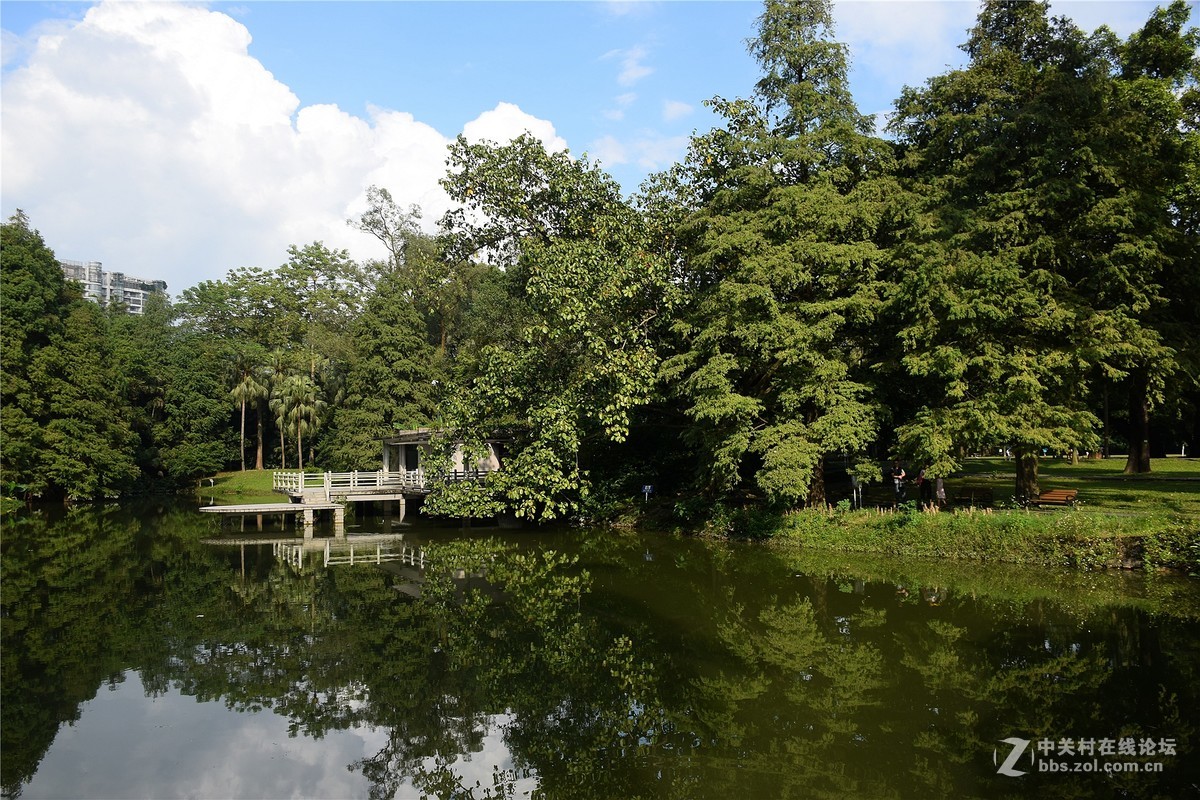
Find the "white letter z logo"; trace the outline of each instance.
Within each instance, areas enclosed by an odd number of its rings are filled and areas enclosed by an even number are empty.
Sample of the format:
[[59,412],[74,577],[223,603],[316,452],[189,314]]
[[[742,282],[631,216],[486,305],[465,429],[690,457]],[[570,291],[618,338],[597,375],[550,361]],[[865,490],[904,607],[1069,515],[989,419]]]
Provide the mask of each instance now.
[[[1002,740],[1002,742],[1011,745],[1012,749],[1003,763],[999,765],[997,772],[1000,774],[1013,777],[1017,777],[1026,774],[1021,770],[1017,770],[1013,768],[1018,760],[1030,743],[1029,740],[1013,737]],[[995,764],[998,755],[994,749],[993,756],[993,760]]]

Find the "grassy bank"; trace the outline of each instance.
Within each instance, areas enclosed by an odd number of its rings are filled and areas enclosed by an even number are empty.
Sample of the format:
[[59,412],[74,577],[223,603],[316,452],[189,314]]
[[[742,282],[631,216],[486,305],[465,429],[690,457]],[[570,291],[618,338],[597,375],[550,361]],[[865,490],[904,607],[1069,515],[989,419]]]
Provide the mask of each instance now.
[[260,502],[283,502],[286,498],[282,495],[273,492],[273,470],[245,470],[219,473],[211,479],[207,478],[202,480],[197,490],[198,497],[205,502],[211,499],[218,504],[226,504]]
[[838,552],[871,553],[902,557],[943,558],[989,562],[1098,569],[1119,568],[1169,568],[1200,576],[1200,535],[1195,518],[1189,521],[1177,516],[1131,517],[1102,512],[1060,509],[1049,511],[1003,510],[973,510],[930,513],[914,510],[839,513],[799,512],[780,519],[773,538],[803,547]]
[[[1104,459],[1081,459],[1077,465],[1066,459],[1044,459],[1039,462],[1040,489],[1077,489],[1079,510],[1109,512],[1115,515],[1134,515],[1147,518],[1175,515],[1200,521],[1200,459],[1172,457],[1152,460],[1153,472],[1134,475],[1123,475],[1125,458],[1121,456]],[[968,459],[960,473],[945,482],[950,496],[978,489],[990,494],[997,505],[1003,505],[1013,497],[1015,479],[1014,462],[1002,459]]]
[[[782,515],[761,509],[689,508],[693,503],[660,501],[658,508],[642,508],[633,512],[655,525],[671,525],[668,516],[675,514],[675,528],[725,536],[770,539],[808,549],[833,553],[871,553],[893,558],[904,557],[1098,569],[1121,568],[1166,568],[1200,576],[1200,460],[1179,458],[1156,459],[1151,474],[1123,476],[1124,458],[1082,460],[1076,465],[1065,459],[1043,460],[1040,465],[1041,489],[1077,489],[1079,502],[1072,508],[1023,509],[1013,503],[1014,462],[998,458],[968,460],[961,471],[945,481],[952,507],[935,513],[924,511],[912,502],[893,509],[892,487],[875,484],[866,491],[867,511],[849,511],[846,500],[826,511],[801,511]],[[977,505],[954,505],[956,497],[971,497]],[[830,485],[831,501],[839,501],[838,485]],[[910,486],[909,497],[916,497],[916,486]],[[687,521],[679,525],[681,508]]]

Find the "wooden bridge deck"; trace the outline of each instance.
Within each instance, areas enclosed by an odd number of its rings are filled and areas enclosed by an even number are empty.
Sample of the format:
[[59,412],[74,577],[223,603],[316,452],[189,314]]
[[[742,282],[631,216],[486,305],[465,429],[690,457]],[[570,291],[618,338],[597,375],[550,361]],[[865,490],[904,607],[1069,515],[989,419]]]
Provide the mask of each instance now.
[[[291,471],[277,471],[273,473],[273,490],[308,504],[314,498],[331,502],[335,498],[352,502],[376,500],[401,500],[407,497],[422,496],[429,493],[431,481],[422,469],[399,471],[365,471],[310,473]],[[482,480],[489,473],[485,470],[453,471],[438,479],[452,482]]]
[[314,502],[294,502],[262,503],[235,505],[213,505],[200,507],[199,512],[226,515],[239,515],[302,514],[306,539],[312,537],[317,511],[331,511],[336,531],[339,535],[344,533],[345,523],[345,506],[338,502],[321,502],[314,498]]
[[289,513],[323,510],[338,510],[344,508],[340,503],[326,502],[308,502],[304,503],[286,502],[264,503],[237,505],[215,505],[200,507],[200,512],[223,514],[245,514],[249,515],[258,514]]

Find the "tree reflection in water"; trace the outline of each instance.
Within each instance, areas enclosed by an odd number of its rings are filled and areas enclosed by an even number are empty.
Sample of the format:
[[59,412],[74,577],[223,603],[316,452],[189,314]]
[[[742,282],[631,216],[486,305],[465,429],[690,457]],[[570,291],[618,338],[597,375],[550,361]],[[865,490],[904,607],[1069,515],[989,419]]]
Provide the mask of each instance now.
[[[163,507],[133,513],[85,510],[7,520],[3,546],[3,787],[13,797],[31,780],[58,730],[103,686],[137,669],[149,696],[175,691],[243,713],[268,709],[286,719],[291,735],[318,739],[368,727],[384,734],[379,750],[350,765],[367,780],[372,798],[392,798],[412,789],[432,797],[688,797],[999,796],[1170,795],[1196,781],[1195,721],[1181,710],[1198,706],[1195,584],[1170,590],[1091,581],[945,566],[823,562],[780,551],[605,532],[578,532],[552,541],[438,536],[416,593],[401,570],[372,566],[302,568],[276,561],[265,544],[242,551],[202,546],[213,522],[191,511]],[[1116,736],[1174,737],[1179,753],[1160,775],[997,776],[991,756],[1001,738]],[[512,759],[479,784],[465,779],[461,761],[499,734]]]

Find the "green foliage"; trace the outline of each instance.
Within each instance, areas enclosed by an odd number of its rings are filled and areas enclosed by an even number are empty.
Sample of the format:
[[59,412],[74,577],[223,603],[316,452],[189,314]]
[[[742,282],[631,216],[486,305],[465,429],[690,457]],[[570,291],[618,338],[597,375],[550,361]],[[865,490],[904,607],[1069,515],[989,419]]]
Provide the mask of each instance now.
[[[1068,21],[1050,21],[1044,4],[986,2],[966,47],[971,63],[903,93],[891,125],[903,148],[902,172],[914,199],[908,227],[894,250],[903,275],[892,302],[900,322],[898,357],[920,388],[921,405],[896,429],[901,449],[942,475],[956,467],[960,450],[1010,444],[1019,453],[1096,448],[1099,421],[1086,404],[1091,381],[1133,380],[1144,404],[1160,398],[1165,378],[1176,366],[1163,323],[1169,307],[1163,288],[1176,268],[1178,234],[1174,206],[1187,130],[1178,94],[1192,66],[1167,57],[1156,68],[1139,65],[1152,49],[1178,53],[1196,35],[1179,33],[1186,15],[1180,3],[1170,14],[1156,12],[1148,27],[1122,49],[1106,29],[1089,38]],[[1037,493],[1036,460],[1016,478],[1018,498]]]
[[[477,438],[501,426],[514,426],[515,440],[502,472],[490,483],[498,499],[523,518],[552,519],[571,512],[588,485],[577,461],[582,444],[589,436],[618,443],[627,437],[631,411],[648,400],[658,363],[652,335],[658,316],[669,306],[667,266],[648,247],[646,228],[610,178],[585,160],[575,160],[565,153],[548,154],[539,141],[524,135],[508,145],[469,145],[461,138],[451,149],[451,173],[443,184],[464,209],[447,215],[443,223],[451,235],[450,253],[459,258],[482,252],[514,272],[511,287],[523,312],[515,338],[481,347],[475,373],[457,398],[448,398],[447,418],[451,428],[468,438]],[[455,515],[450,498],[434,495],[431,510]]]
[[910,506],[895,512],[866,511],[845,513],[799,512],[789,516],[781,529],[779,539],[822,550],[885,554],[898,557],[933,558],[1098,569],[1138,566],[1163,566],[1190,571],[1195,569],[1195,555],[1200,541],[1184,522],[1166,517],[1151,527],[1125,516],[1079,511],[964,511],[929,513]]
[[[1153,12],[1142,29],[1123,41],[1106,28],[1087,35],[1040,3],[985,2],[964,46],[970,63],[902,93],[885,142],[849,95],[847,48],[836,40],[828,0],[766,0],[749,48],[761,75],[746,98],[711,100],[721,124],[693,138],[685,160],[650,178],[634,201],[591,160],[548,151],[529,134],[503,145],[459,139],[450,147],[444,185],[455,205],[436,236],[422,231],[420,208],[400,208],[385,187],[366,188],[367,210],[348,224],[379,239],[389,257],[361,264],[320,242],[291,246],[278,267],[245,266],[185,290],[176,307],[152,300],[143,318],[94,313],[63,280],[55,258],[20,211],[4,227],[0,340],[0,456],[7,495],[97,497],[176,486],[248,460],[247,439],[255,442],[254,463],[365,470],[378,465],[379,438],[394,429],[428,425],[444,429],[442,470],[454,446],[503,440],[502,470],[480,482],[438,484],[425,510],[457,517],[511,512],[533,521],[603,513],[633,515],[639,485],[653,483],[659,511],[675,506],[698,528],[770,534],[777,510],[827,507],[826,464],[835,455],[861,483],[880,479],[875,459],[902,454],[931,477],[955,474],[968,453],[1010,446],[1016,454],[1015,499],[1037,492],[1042,453],[1095,448],[1103,415],[1106,439],[1129,442],[1128,472],[1148,471],[1151,419],[1185,440],[1199,404],[1200,182],[1200,39],[1181,0]],[[1188,549],[1167,536],[1156,559],[1179,562]],[[1174,520],[1192,508],[1187,498],[1170,501]]]
[[436,413],[436,389],[440,373],[436,371],[433,348],[426,342],[421,319],[407,298],[402,282],[394,274],[383,278],[363,313],[355,322],[353,354],[346,372],[343,401],[333,412],[330,435],[325,441],[326,463],[335,470],[378,469],[380,456],[380,438],[395,428],[405,429],[427,425]]
[[357,220],[349,220],[348,224],[377,238],[390,252],[390,262],[379,276],[379,283],[386,279],[396,284],[389,289],[383,290],[377,285],[377,291],[393,291],[400,288],[424,321],[431,340],[443,357],[466,319],[464,308],[481,271],[480,266],[465,259],[449,256],[443,251],[443,243],[419,231],[421,211],[417,205],[404,210],[395,203],[388,189],[372,186],[367,189],[368,210]]
[[56,258],[20,212],[3,225],[2,273],[3,341],[3,447],[5,481],[15,492],[83,499],[111,497],[130,487],[139,474],[133,456],[137,439],[129,425],[129,413],[113,371],[106,316],[97,306],[85,302],[67,288]]
[[50,486],[59,487],[72,499],[93,499],[117,496],[132,485],[139,473],[133,459],[136,436],[129,427],[123,401],[111,372],[105,314],[96,304],[77,300],[65,317],[62,338],[52,337],[49,345],[38,352],[30,366],[31,378],[46,387],[47,398],[41,445],[40,467]]
[[878,242],[892,189],[887,176],[891,160],[888,145],[870,135],[871,121],[858,113],[848,92],[845,46],[831,40],[832,12],[827,2],[770,2],[759,21],[759,36],[749,44],[764,73],[752,100],[712,101],[727,125],[693,141],[682,177],[692,212],[677,228],[688,271],[684,280],[695,288],[673,328],[681,349],[663,364],[662,377],[682,400],[693,425],[689,434],[698,444],[702,487],[711,494],[760,493],[771,503],[824,504],[824,459],[830,452],[863,452],[876,436],[879,414],[867,368],[867,354],[879,303],[879,282],[886,257]]
[[163,420],[155,429],[155,439],[161,458],[163,472],[179,485],[190,485],[195,478],[213,474],[222,469],[234,458],[238,447],[234,430],[229,424],[232,417],[226,397],[227,389],[222,343],[185,330],[180,332],[168,352],[163,388]]
[[32,362],[41,350],[51,345],[52,337],[61,335],[65,310],[72,298],[55,257],[38,232],[30,227],[28,218],[19,210],[0,229],[0,312],[3,316],[0,335],[0,445],[6,493],[40,494],[48,488],[40,467],[47,388],[37,383],[31,375]]

